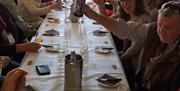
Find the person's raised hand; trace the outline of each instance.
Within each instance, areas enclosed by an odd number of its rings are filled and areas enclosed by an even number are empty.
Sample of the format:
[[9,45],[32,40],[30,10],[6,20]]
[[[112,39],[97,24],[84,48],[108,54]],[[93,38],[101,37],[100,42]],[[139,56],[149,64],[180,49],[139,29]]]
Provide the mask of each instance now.
[[16,68],[14,69],[7,74],[4,79],[3,85],[1,91],[20,91],[25,85],[26,80],[25,76],[27,75],[27,72],[20,68]]
[[96,13],[87,5],[85,5],[83,11],[86,16],[90,18],[94,17],[93,16],[93,13]]

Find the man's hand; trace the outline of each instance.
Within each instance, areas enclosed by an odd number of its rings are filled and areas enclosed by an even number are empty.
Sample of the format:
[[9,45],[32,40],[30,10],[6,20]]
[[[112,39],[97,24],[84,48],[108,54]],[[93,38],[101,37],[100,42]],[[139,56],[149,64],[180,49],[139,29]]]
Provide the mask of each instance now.
[[26,78],[25,77],[27,74],[27,72],[20,68],[15,68],[17,69],[14,69],[8,73],[5,77],[1,91],[20,91],[25,85]]
[[87,5],[85,5],[83,11],[87,17],[92,18],[94,13],[96,13]]

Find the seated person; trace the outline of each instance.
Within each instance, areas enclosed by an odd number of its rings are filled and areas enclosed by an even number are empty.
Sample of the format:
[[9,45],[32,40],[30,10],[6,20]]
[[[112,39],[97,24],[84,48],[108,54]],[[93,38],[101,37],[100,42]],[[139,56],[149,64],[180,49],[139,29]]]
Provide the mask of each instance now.
[[21,91],[22,89],[25,85],[26,80],[25,76],[27,75],[27,72],[20,68],[15,68],[17,69],[14,69],[7,74],[4,79],[3,85],[2,86],[1,91]]
[[[6,8],[15,20],[15,25],[16,23],[18,27],[22,30],[23,30],[27,38],[31,38],[36,32],[36,29],[33,29],[31,25],[30,25],[22,19],[22,18],[19,13],[17,4],[13,1],[15,0],[0,0],[0,6],[2,7],[2,5]],[[0,9],[4,9],[4,8],[0,8]]]
[[[0,48],[1,52],[0,50],[0,55],[4,56],[8,56],[14,60],[20,63],[22,58],[23,57],[18,56],[19,54],[20,53],[28,51],[31,52],[36,52],[40,47],[40,45],[36,43],[30,42],[29,43],[23,33],[23,31],[18,29],[14,23],[12,19],[13,19],[7,11],[3,11],[3,10],[2,8],[0,15]],[[19,57],[21,58],[18,58]]]
[[38,27],[41,23],[44,20],[39,16],[45,15],[51,11],[53,9],[61,9],[63,8],[61,3],[55,2],[56,1],[51,1],[46,3],[42,3],[38,0],[18,0],[18,5],[20,14],[22,18],[34,28],[38,28]]
[[134,41],[138,42],[143,45],[143,47],[140,54],[137,62],[138,62],[135,78],[136,82],[135,83],[135,88],[133,88],[133,91],[178,91],[180,87],[180,60],[179,62],[180,56],[180,24],[180,2],[171,1],[164,4],[163,5],[159,11],[158,15],[158,19],[157,23],[149,25],[150,24],[142,24],[137,28],[141,28],[137,31],[136,32],[135,27],[140,24],[139,23],[132,21],[127,23],[127,22],[121,19],[118,21],[106,17],[98,14],[92,10],[91,10],[89,6],[85,6],[84,9],[84,13],[90,18],[95,20],[106,28],[120,38],[126,38],[132,41]]

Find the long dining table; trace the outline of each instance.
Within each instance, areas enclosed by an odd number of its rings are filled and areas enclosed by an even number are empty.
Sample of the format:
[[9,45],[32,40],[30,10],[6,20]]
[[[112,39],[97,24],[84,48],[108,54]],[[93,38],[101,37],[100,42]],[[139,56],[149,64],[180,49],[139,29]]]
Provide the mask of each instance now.
[[[82,86],[82,91],[130,91],[129,88],[121,62],[118,54],[117,54],[115,46],[110,34],[103,26],[88,18],[84,16],[83,19],[84,20],[83,25],[83,31],[85,31],[86,35],[85,37],[86,39],[88,50],[88,56],[86,66],[83,67]],[[36,89],[38,91],[64,91],[64,78],[65,74],[63,68],[59,68],[57,64],[58,64],[58,57],[59,51],[49,50],[45,47],[42,46],[37,52],[27,52],[24,57],[22,62],[21,67],[27,70],[28,72],[27,78],[26,85],[30,85]],[[65,11],[63,10],[52,10],[46,17],[43,22],[40,26],[36,35],[36,36],[33,37],[31,41],[33,42],[38,41],[35,39],[40,38],[41,40],[41,45],[63,46],[65,38],[65,23],[65,14],[64,16]],[[82,45],[82,32],[80,28],[81,27],[79,22],[75,23],[70,23],[70,33],[71,35],[68,42],[67,50],[66,54],[69,54],[71,50],[75,50],[76,52],[80,54],[80,52]],[[96,79],[100,77],[105,74],[107,74],[122,79],[122,81],[120,81],[119,85],[114,87],[110,87],[104,86],[97,81]],[[37,66],[38,65],[48,65],[50,69],[51,73],[48,75],[39,75],[37,74],[35,66]],[[113,48],[112,50],[106,53],[107,52],[100,53],[96,51],[96,46],[108,46]],[[59,32],[59,34],[55,36],[46,36],[44,33],[49,30],[55,30]],[[94,31],[98,31],[96,30],[100,30],[106,32],[108,32],[107,33],[101,36],[94,35]]]

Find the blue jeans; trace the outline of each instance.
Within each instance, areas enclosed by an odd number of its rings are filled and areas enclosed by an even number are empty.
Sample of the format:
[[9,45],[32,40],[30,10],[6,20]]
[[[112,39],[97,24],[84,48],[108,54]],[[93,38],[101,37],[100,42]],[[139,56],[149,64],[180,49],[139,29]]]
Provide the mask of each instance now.
[[20,64],[12,60],[11,60],[7,67],[4,69],[2,71],[1,75],[5,76],[8,72],[15,68],[19,67],[20,65]]
[[0,89],[1,89],[3,84],[4,76],[0,76]]

